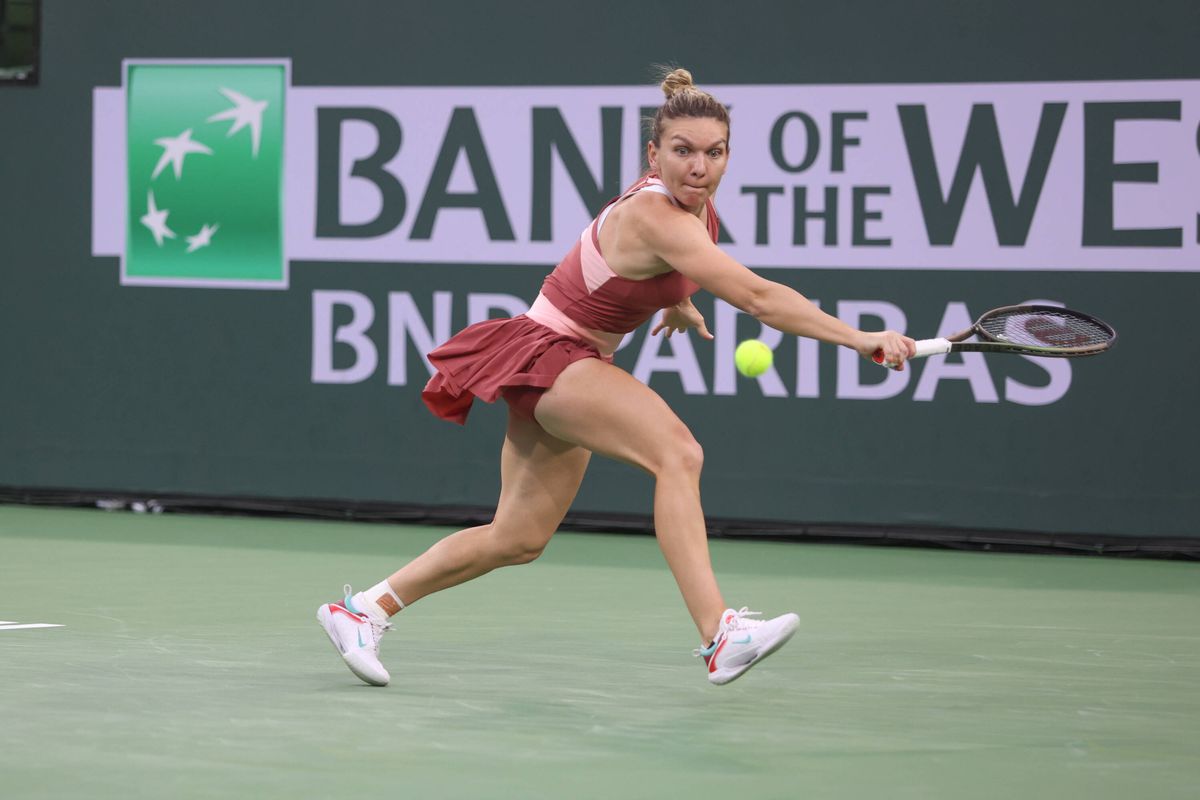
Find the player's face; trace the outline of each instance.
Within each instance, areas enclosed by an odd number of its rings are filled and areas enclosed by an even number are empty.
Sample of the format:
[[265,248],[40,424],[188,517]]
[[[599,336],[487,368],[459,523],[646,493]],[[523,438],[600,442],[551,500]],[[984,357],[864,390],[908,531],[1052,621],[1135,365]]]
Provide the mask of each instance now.
[[698,214],[710,197],[715,193],[727,167],[729,151],[727,126],[721,121],[711,118],[682,117],[667,120],[661,132],[659,146],[650,141],[647,152],[649,164],[659,175],[667,188],[684,207]]

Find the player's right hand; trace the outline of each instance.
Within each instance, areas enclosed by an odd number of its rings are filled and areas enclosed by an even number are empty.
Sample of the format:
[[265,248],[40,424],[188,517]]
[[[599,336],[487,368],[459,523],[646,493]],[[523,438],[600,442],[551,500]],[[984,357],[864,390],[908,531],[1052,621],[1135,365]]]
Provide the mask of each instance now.
[[862,356],[895,370],[902,371],[906,360],[914,356],[916,351],[915,340],[897,332],[888,330],[880,332],[862,332],[862,340],[854,347]]

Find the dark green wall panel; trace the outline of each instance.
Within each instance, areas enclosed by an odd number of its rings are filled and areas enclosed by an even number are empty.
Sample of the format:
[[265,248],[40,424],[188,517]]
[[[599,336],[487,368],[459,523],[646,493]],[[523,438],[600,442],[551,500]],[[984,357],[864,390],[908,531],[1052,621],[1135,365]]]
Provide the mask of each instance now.
[[[986,9],[963,3],[608,3],[600,11],[558,3],[371,3],[340,11],[336,4],[303,2],[49,3],[43,11],[40,87],[0,89],[0,485],[486,506],[495,498],[503,408],[478,408],[467,431],[432,419],[418,400],[422,369],[415,350],[408,352],[409,386],[388,385],[385,368],[353,387],[311,383],[312,293],[353,290],[371,299],[378,316],[370,333],[385,361],[387,294],[407,291],[429,319],[435,291],[453,293],[455,330],[465,323],[468,293],[496,292],[532,299],[549,265],[293,262],[286,292],[120,286],[117,258],[91,256],[93,88],[120,85],[123,58],[291,58],[293,87],[644,85],[652,62],[677,61],[711,84],[855,84],[1200,79],[1200,8],[1193,3],[1009,3]],[[818,397],[762,397],[756,384],[740,378],[735,396],[687,395],[674,375],[651,380],[706,445],[706,511],[713,516],[820,522],[926,525],[1161,536],[1197,536],[1200,379],[1190,354],[1190,318],[1200,291],[1198,273],[811,269],[769,271],[832,309],[839,300],[887,300],[906,310],[911,332],[932,334],[948,302],[963,302],[976,314],[995,304],[1033,297],[1057,298],[1115,322],[1123,339],[1110,355],[1073,365],[1070,392],[1052,406],[1026,406],[1004,400],[1005,378],[1036,385],[1044,374],[1019,358],[987,361],[1000,403],[977,403],[965,381],[944,381],[931,401],[913,400],[922,364],[899,396],[879,401],[836,399],[836,354],[822,345]],[[652,497],[648,479],[624,466],[596,461],[575,508],[644,514]],[[794,395],[797,343],[786,339],[776,354],[781,379]],[[705,382],[713,385],[714,346],[694,343]],[[631,369],[645,330],[617,358]],[[744,319],[725,338],[754,335],[752,322]]]

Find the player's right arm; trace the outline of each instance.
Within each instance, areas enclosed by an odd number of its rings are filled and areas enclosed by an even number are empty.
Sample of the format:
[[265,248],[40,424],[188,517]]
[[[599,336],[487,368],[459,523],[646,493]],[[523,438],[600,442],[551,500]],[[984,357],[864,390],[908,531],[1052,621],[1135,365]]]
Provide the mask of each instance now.
[[703,223],[696,217],[666,202],[645,203],[635,218],[635,231],[642,244],[652,253],[678,271],[718,297],[769,326],[785,333],[813,338],[851,348],[868,358],[881,349],[887,362],[901,364],[916,351],[912,339],[891,331],[871,333],[861,331],[824,312],[800,293],[787,286],[761,277],[732,258],[713,243]]

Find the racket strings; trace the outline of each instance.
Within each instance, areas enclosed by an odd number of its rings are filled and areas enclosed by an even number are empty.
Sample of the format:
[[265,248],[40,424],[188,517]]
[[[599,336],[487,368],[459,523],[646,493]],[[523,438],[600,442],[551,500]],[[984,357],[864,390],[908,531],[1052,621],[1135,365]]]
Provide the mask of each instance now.
[[1045,309],[1036,311],[1016,311],[991,317],[981,321],[981,326],[987,335],[997,341],[1032,347],[1074,348],[1095,347],[1109,343],[1113,337],[1112,332],[1102,323],[1068,312]]

